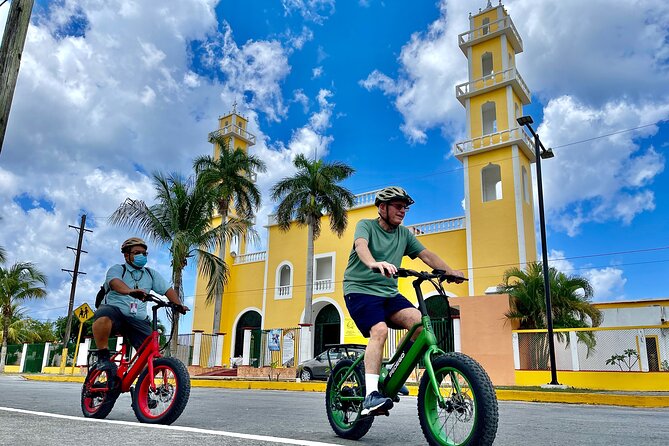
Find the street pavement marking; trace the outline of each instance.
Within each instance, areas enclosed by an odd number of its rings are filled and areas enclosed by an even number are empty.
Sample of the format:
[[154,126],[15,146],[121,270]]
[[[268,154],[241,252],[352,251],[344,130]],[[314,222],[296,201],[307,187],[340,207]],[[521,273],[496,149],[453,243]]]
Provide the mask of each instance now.
[[304,446],[338,446],[335,444],[305,440],[292,439],[268,436],[238,433],[197,428],[178,426],[173,426],[113,420],[96,419],[56,414],[27,410],[5,407],[0,406],[1,411],[11,412],[77,421],[83,421],[104,423],[148,428],[172,430],[197,433],[214,435],[244,439]]

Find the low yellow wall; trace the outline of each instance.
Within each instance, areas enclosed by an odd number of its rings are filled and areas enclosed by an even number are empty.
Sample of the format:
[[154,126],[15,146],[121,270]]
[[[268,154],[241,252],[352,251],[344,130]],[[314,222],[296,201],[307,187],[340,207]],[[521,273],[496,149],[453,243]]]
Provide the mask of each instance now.
[[19,371],[19,365],[5,365],[4,372],[7,373],[18,373]]
[[[643,391],[669,391],[669,372],[604,372],[582,371],[557,371],[558,382],[571,387],[598,390]],[[531,371],[515,370],[516,386],[538,386],[550,383],[551,379],[551,371]]]

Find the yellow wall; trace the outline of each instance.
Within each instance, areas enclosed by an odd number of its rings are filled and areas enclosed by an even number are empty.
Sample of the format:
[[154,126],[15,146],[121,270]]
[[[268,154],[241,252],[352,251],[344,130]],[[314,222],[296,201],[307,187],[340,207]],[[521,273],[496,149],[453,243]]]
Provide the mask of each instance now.
[[[669,391],[669,379],[667,379],[667,372],[601,372],[579,371],[561,371],[557,370],[558,383],[573,387],[586,389],[632,391]],[[523,371],[515,370],[516,385],[523,386],[538,386],[543,385],[551,381],[551,371]]]
[[495,103],[497,127],[498,132],[509,129],[508,122],[507,102],[505,89],[499,89],[480,95],[475,96],[470,99],[471,134],[473,139],[483,135],[482,108],[483,104],[490,101]]
[[[470,221],[472,244],[472,263],[474,267],[473,279],[474,283],[474,295],[483,295],[487,287],[498,285],[505,270],[512,266],[517,266],[519,261],[514,190],[512,158],[510,147],[494,151],[469,156],[469,185]],[[502,199],[483,202],[481,170],[490,162],[501,167]]]

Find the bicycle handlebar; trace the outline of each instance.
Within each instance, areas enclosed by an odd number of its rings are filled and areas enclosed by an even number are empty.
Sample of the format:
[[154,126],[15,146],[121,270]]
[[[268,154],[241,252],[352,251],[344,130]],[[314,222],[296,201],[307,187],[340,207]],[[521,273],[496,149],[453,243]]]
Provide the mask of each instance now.
[[[395,278],[401,277],[403,278],[413,276],[424,280],[437,279],[441,282],[442,281],[446,281],[450,283],[460,283],[463,281],[468,281],[468,279],[463,277],[457,276],[451,274],[447,274],[442,270],[434,270],[430,273],[425,271],[419,272],[414,270],[403,268],[398,268],[397,272],[392,276]],[[380,268],[371,268],[375,272],[380,273]]]
[[136,291],[132,291],[128,294],[132,297],[145,302],[149,301],[155,304],[160,307],[169,307],[172,309],[177,311],[182,314],[186,314],[187,310],[184,310],[184,306],[180,304],[176,304],[168,300],[168,301],[162,299],[156,295],[150,292],[149,293]]

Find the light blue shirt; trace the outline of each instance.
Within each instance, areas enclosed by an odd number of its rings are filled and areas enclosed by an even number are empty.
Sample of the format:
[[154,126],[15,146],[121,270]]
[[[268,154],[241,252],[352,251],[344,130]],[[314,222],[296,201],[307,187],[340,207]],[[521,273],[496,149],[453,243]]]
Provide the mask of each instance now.
[[110,281],[116,278],[122,280],[130,289],[141,289],[148,293],[150,291],[154,291],[162,296],[169,290],[170,285],[156,270],[152,269],[150,275],[147,267],[138,269],[127,263],[125,264],[126,270],[123,276],[123,264],[114,265],[107,271],[105,285],[110,290],[103,303],[119,308],[124,315],[142,320],[147,319],[147,304],[130,296],[121,294],[110,288]]

